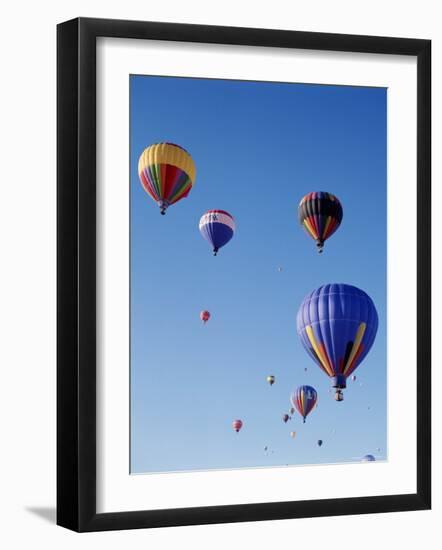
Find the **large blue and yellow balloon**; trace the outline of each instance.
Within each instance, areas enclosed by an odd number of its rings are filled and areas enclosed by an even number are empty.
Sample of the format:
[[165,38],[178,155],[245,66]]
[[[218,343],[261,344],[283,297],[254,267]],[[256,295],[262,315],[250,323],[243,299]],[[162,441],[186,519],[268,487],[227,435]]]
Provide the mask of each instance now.
[[338,402],[343,400],[342,389],[346,388],[346,379],[351,375],[364,359],[374,343],[378,326],[378,315],[372,299],[363,291],[356,287],[345,284],[327,284],[313,291],[305,297],[299,309],[297,317],[297,329],[301,342],[308,353],[317,364],[332,380],[332,387],[336,389],[335,398]]

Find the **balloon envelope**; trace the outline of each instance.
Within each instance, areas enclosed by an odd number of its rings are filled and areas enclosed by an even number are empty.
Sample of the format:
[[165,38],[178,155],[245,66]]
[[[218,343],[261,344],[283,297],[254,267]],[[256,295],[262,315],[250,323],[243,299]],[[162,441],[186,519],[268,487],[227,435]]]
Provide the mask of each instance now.
[[204,310],[200,312],[200,318],[205,324],[210,318],[210,312],[206,310]]
[[298,217],[299,221],[309,236],[315,240],[319,252],[321,252],[325,242],[338,228],[342,222],[343,212],[341,204],[337,197],[327,192],[311,192],[304,196],[301,200],[298,207]]
[[345,284],[327,284],[313,291],[305,297],[298,311],[297,318],[297,331],[303,346],[307,352],[317,364],[332,380],[332,387],[341,389],[346,387],[346,380],[364,359],[371,348],[375,339],[378,326],[378,315],[372,299],[363,291],[353,286]]
[[218,250],[229,242],[233,236],[236,227],[234,219],[228,212],[221,210],[208,210],[201,218],[199,224],[199,229],[201,234],[209,243],[212,247],[214,255],[217,255]]
[[268,375],[266,379],[269,384],[272,385],[275,383],[275,376],[271,375]]
[[362,462],[372,462],[376,460],[374,456],[370,454],[366,454],[362,459]]
[[237,419],[232,422],[232,426],[235,431],[238,432],[240,431],[243,425],[243,422],[239,419]]
[[317,401],[317,394],[316,390],[312,386],[304,385],[299,387],[291,394],[290,399],[293,406],[299,413],[303,418],[304,423],[307,416],[313,409]]
[[192,158],[186,150],[180,146],[172,143],[163,142],[154,144],[146,148],[140,155],[138,165],[138,172],[141,184],[146,192],[156,201],[160,208],[160,212],[164,214],[167,208],[183,198],[187,197],[195,181],[196,172],[194,163]]

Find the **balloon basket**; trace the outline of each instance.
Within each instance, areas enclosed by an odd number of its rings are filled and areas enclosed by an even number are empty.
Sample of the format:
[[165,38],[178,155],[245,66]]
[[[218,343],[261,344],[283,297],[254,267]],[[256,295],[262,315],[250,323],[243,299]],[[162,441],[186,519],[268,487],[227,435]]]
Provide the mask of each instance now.
[[335,392],[335,394],[334,399],[338,402],[340,402],[344,400],[344,396],[342,391],[340,390],[339,390]]

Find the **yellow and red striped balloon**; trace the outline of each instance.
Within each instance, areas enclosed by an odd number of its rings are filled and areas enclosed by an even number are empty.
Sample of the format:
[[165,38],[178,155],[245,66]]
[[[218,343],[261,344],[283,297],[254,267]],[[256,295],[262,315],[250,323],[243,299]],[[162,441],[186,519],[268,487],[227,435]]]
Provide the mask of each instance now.
[[161,214],[165,214],[167,208],[171,205],[188,196],[191,189],[194,184],[196,172],[194,161],[188,152],[180,146],[172,143],[164,142],[151,145],[145,149],[139,157],[138,170],[140,181],[144,189],[159,206]]

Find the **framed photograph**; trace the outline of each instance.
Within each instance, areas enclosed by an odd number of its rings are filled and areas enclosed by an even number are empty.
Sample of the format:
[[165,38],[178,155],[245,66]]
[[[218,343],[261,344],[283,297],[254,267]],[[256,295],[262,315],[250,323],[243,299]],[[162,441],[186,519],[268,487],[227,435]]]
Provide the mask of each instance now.
[[431,505],[430,213],[431,209],[430,152],[430,40],[80,18],[58,25],[58,424],[57,523],[78,532],[429,509]]

